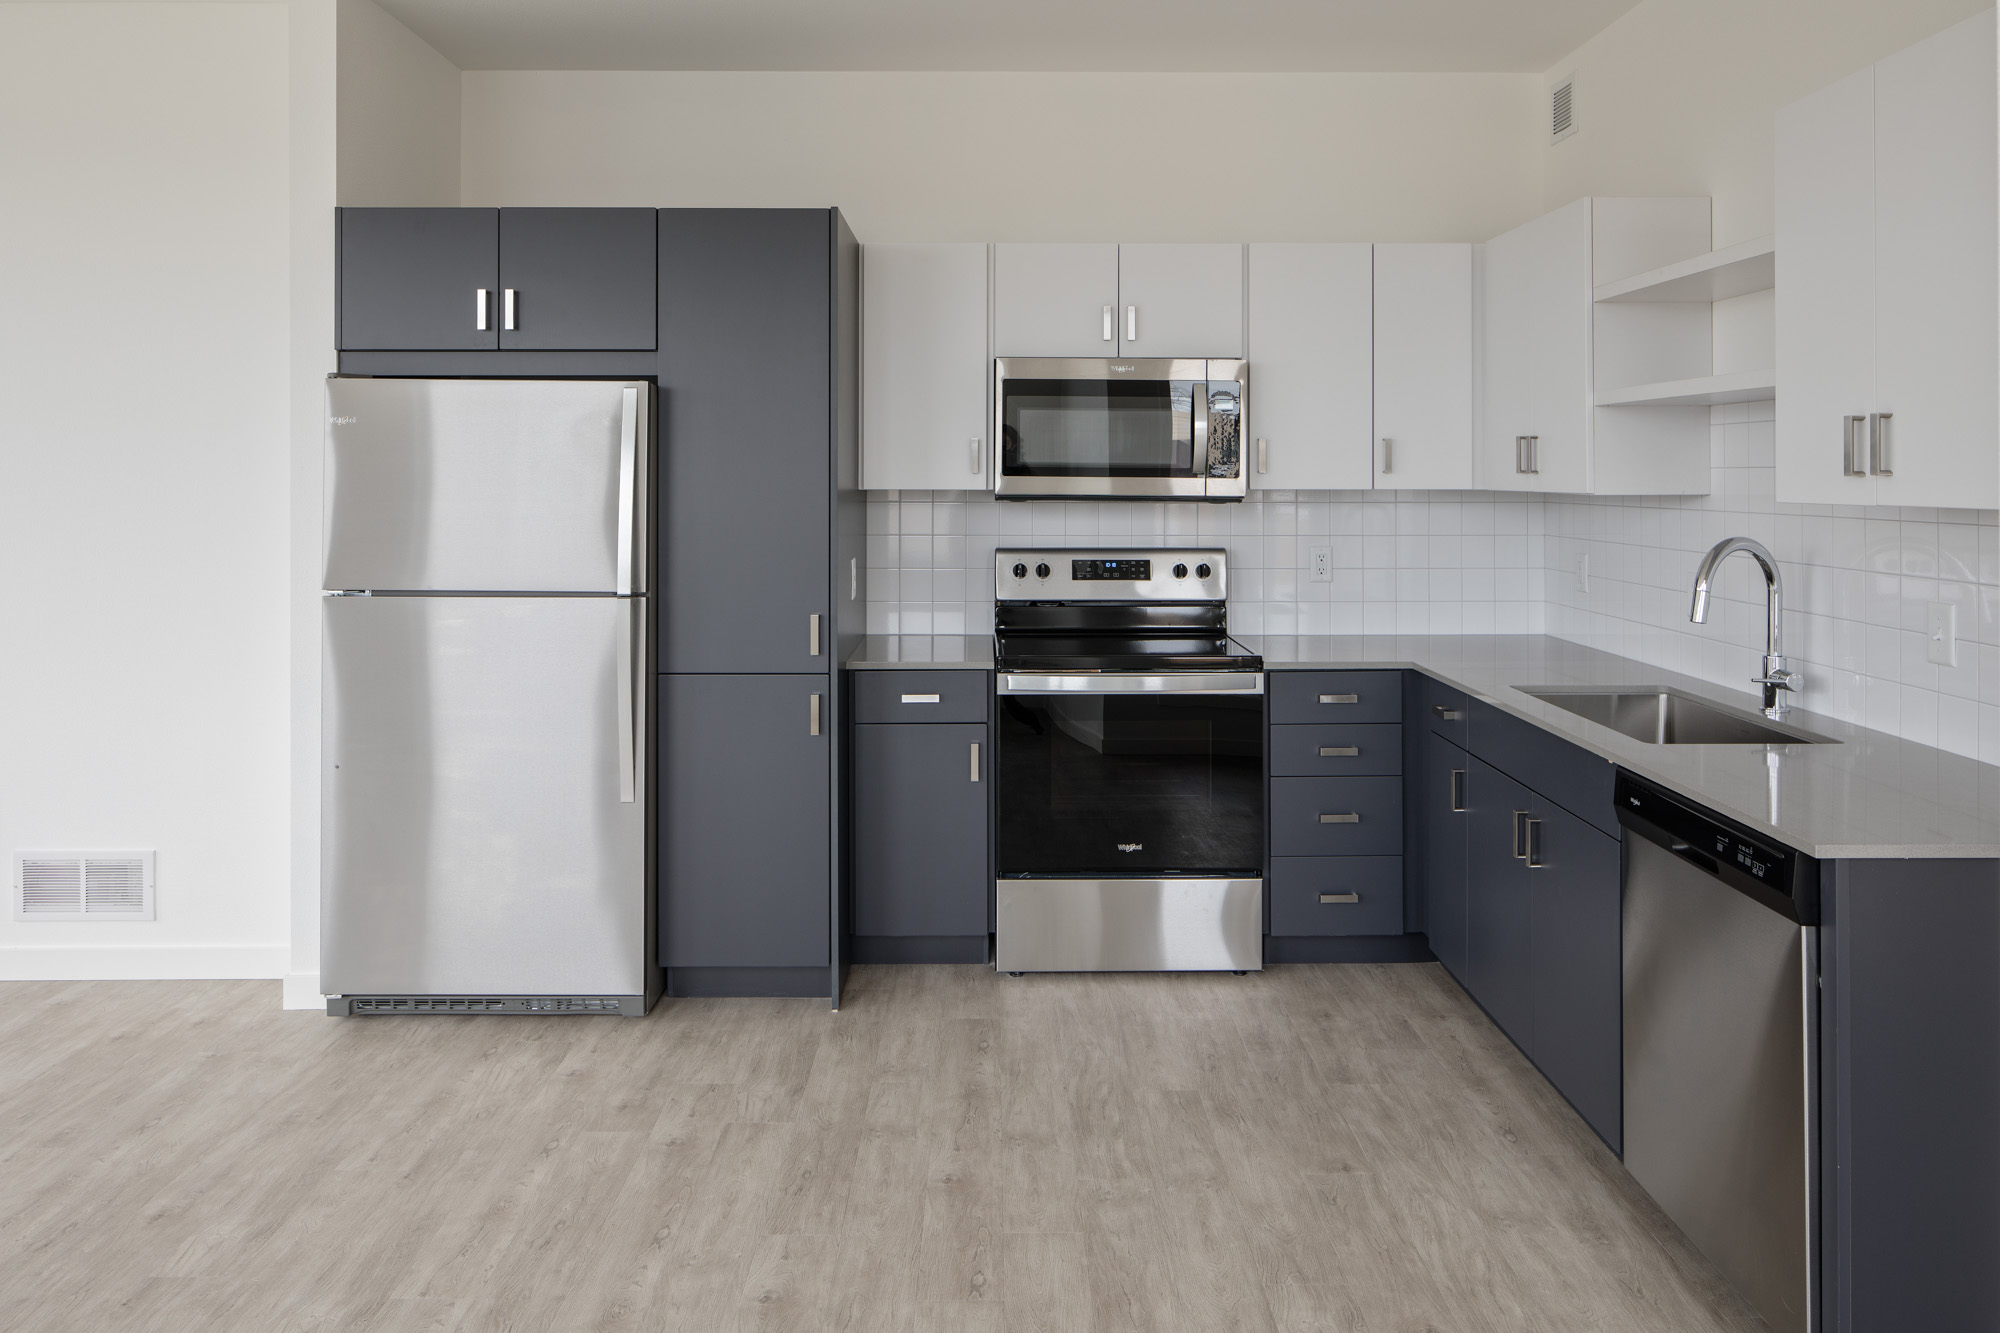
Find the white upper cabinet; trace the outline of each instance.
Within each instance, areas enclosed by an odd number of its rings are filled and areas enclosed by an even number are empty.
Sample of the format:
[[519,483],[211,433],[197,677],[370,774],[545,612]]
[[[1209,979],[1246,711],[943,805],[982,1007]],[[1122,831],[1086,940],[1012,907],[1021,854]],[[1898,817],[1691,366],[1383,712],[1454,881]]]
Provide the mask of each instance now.
[[1706,373],[1712,356],[1707,302],[1597,307],[1594,288],[1709,251],[1709,200],[1699,197],[1583,198],[1492,240],[1485,246],[1480,290],[1483,387],[1478,480],[1483,489],[1594,494],[1699,494],[1709,490],[1708,409],[1700,406],[1596,406],[1597,395],[1646,379]]
[[1248,247],[1250,388],[1247,426],[1252,439],[1250,484],[1255,488],[1297,490],[1367,489],[1371,486],[1372,345],[1371,322],[1371,245],[1359,244],[1253,244]]
[[1993,12],[1989,10],[1781,110],[1776,117],[1775,170],[1778,257],[1776,497],[1794,502],[1991,508],[2000,501],[2000,408],[1997,250],[2000,240]]
[[[1374,485],[1394,489],[1470,489],[1473,485],[1473,249],[1465,244],[1377,244],[1373,248]],[[1257,247],[1252,247],[1253,321]]]
[[985,244],[896,244],[864,246],[862,256],[862,401],[861,488],[871,490],[978,490],[991,488],[987,296],[988,256]]
[[1118,356],[1119,248],[1116,244],[998,244],[994,246],[994,355],[1001,357],[1106,358]]
[[1239,244],[1126,244],[1118,247],[1117,355],[1136,357],[1237,358],[1244,357],[1244,247]]

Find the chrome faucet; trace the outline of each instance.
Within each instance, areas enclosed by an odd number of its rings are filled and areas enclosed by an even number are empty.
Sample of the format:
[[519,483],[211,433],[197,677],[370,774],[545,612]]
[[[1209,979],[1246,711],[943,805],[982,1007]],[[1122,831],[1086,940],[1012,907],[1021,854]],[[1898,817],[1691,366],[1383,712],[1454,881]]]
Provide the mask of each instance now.
[[1801,681],[1799,674],[1788,669],[1781,647],[1782,587],[1778,563],[1766,547],[1749,537],[1731,537],[1717,543],[1705,556],[1696,574],[1690,618],[1693,623],[1706,623],[1711,586],[1718,566],[1728,556],[1739,551],[1749,555],[1761,569],[1767,584],[1767,642],[1762,674],[1751,682],[1763,686],[1763,713],[1774,721],[1783,720],[1790,707],[1779,692],[1793,692]]

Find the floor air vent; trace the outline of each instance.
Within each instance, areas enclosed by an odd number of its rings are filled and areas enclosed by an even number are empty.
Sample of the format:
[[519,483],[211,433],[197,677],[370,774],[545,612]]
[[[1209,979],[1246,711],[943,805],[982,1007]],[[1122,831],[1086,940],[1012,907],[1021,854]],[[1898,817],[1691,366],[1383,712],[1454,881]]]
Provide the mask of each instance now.
[[155,919],[154,885],[155,853],[148,851],[20,851],[13,856],[15,921],[149,921]]
[[473,1014],[553,1014],[571,1015],[643,1013],[643,996],[341,996],[328,998],[328,1013],[337,1016]]

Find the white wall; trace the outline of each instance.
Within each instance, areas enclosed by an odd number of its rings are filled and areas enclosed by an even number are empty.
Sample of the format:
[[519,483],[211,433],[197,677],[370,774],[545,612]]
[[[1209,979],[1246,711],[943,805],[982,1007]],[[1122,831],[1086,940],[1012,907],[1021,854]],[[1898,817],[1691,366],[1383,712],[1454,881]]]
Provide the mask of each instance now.
[[1712,195],[1715,244],[1718,248],[1773,232],[1772,117],[1776,109],[1991,5],[1980,0],[1645,0],[1551,70],[1548,82],[1575,73],[1577,133],[1552,146],[1540,130],[1546,169],[1542,205],[1550,210],[1583,195]]
[[157,848],[158,920],[150,923],[0,923],[0,976],[276,976],[283,966],[290,862],[287,739],[287,470],[288,229],[286,11],[275,4],[0,4],[0,246],[9,272],[0,329],[0,819],[0,856],[19,848]]
[[481,205],[841,206],[861,240],[1482,240],[1540,212],[1540,145],[1535,136],[1541,81],[1530,75],[1199,75],[472,72],[463,74],[463,203]]
[[457,68],[371,0],[337,0],[337,201],[344,206],[456,206],[459,201],[460,137],[460,74]]

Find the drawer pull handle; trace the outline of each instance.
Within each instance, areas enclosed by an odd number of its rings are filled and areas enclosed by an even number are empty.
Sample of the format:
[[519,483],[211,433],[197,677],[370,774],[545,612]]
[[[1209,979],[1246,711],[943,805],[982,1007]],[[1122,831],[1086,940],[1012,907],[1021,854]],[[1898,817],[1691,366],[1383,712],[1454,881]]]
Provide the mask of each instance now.
[[1356,757],[1360,752],[1359,746],[1320,746],[1318,750],[1319,757]]
[[941,695],[934,693],[928,694],[906,693],[901,695],[901,703],[906,704],[937,704],[941,702]]
[[1318,817],[1320,824],[1358,824],[1360,820],[1360,814],[1352,812],[1347,813],[1322,813]]
[[1318,702],[1323,705],[1342,704],[1355,704],[1359,702],[1359,694],[1351,693],[1342,693],[1338,694],[1318,694]]
[[1347,892],[1343,893],[1323,893],[1319,895],[1320,904],[1354,904],[1359,902],[1359,894],[1354,892]]
[[1433,705],[1433,711],[1439,719],[1446,721],[1464,720],[1465,714],[1463,710],[1450,708],[1444,705]]

